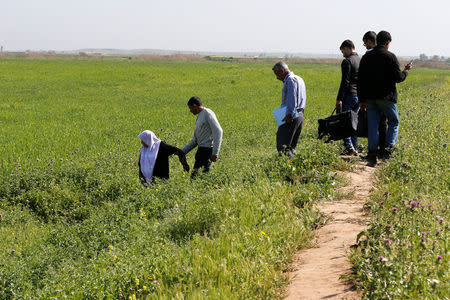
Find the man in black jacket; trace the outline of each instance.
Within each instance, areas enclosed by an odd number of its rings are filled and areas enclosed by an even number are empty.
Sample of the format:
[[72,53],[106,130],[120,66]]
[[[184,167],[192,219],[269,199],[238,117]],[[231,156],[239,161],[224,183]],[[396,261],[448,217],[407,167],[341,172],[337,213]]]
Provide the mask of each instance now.
[[[380,115],[380,121],[378,129],[379,139],[378,148],[379,146],[377,154],[383,155],[384,154],[387,126],[386,121],[386,117],[383,112]],[[369,31],[364,34],[363,39],[363,43],[366,49],[366,53],[372,51],[375,46],[377,45],[376,40],[376,33],[373,31]]]
[[395,147],[397,141],[399,122],[397,108],[397,96],[396,83],[400,83],[406,79],[408,72],[412,67],[411,63],[407,64],[402,72],[400,69],[399,62],[394,54],[388,51],[392,37],[387,31],[380,31],[377,35],[377,46],[363,56],[361,60],[359,69],[357,91],[361,109],[367,109],[368,119],[368,156],[369,164],[376,165],[376,156],[378,144],[378,126],[382,112],[386,115],[388,122],[388,128],[385,143],[387,153],[391,154]]
[[[360,59],[358,55],[355,51],[355,47],[352,41],[346,40],[341,44],[340,49],[344,57],[344,59],[341,64],[342,78],[336,102],[336,106],[337,112],[352,110],[358,113],[359,109],[357,93],[357,82]],[[352,136],[344,139],[344,143],[345,149],[342,155],[357,155],[357,136]]]

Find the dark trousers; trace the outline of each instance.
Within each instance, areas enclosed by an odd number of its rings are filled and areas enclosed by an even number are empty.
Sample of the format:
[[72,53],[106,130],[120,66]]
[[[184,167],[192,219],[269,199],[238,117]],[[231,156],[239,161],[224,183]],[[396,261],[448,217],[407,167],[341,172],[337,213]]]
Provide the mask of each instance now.
[[298,113],[298,118],[294,119],[292,123],[288,124],[286,123],[278,127],[278,130],[276,136],[277,150],[280,154],[284,154],[290,157],[294,157],[295,153],[294,149],[296,148],[300,134],[302,129],[304,117],[303,110]]
[[198,169],[203,168],[203,173],[209,172],[211,163],[212,148],[202,147],[198,147],[197,151],[195,155],[195,161],[192,174],[191,175],[192,178],[196,176],[198,172]]

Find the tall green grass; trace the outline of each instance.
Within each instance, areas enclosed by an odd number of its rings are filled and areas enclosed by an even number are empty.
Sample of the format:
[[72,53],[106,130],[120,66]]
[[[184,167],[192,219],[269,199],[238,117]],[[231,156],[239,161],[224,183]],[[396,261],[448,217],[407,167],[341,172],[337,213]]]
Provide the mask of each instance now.
[[[305,126],[299,146],[297,159],[289,162],[275,154],[275,124],[270,111],[280,104],[281,83],[276,80],[269,65],[219,63],[62,61],[33,61],[9,60],[0,62],[1,127],[0,232],[0,298],[127,298],[151,296],[157,298],[279,298],[287,277],[282,273],[293,252],[307,245],[312,229],[322,221],[313,204],[315,200],[334,196],[333,185],[338,178],[331,170],[346,167],[336,156],[338,146],[324,144],[316,140],[316,119],[329,113],[322,109],[331,105],[339,74],[337,67],[310,65],[291,66],[306,80],[308,95]],[[182,146],[191,139],[195,117],[188,112],[186,101],[193,95],[201,96],[206,106],[214,110],[224,130],[224,139],[219,161],[213,165],[211,173],[192,181],[175,160],[171,160],[171,179],[146,189],[140,185],[136,162],[140,146],[137,136],[143,129],[150,129],[168,143]],[[193,164],[193,153],[187,157]]]
[[400,130],[398,149],[393,158],[379,170],[379,179],[369,203],[372,221],[368,230],[362,234],[360,245],[352,257],[360,283],[366,299],[446,299],[450,296],[449,255],[449,217],[450,159],[448,146],[450,124],[448,120],[450,113],[449,99],[450,93],[449,85],[450,79],[448,71],[423,70],[413,70],[405,83],[401,85],[399,98]]

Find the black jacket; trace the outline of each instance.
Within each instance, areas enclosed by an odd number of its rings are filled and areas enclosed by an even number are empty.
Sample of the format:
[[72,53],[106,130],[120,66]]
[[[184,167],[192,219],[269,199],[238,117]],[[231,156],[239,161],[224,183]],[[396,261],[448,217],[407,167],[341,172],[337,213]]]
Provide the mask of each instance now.
[[349,95],[352,96],[357,96],[357,89],[358,71],[360,63],[360,58],[356,52],[353,52],[350,56],[344,59],[341,64],[342,77],[340,86],[337,98],[337,101],[343,101],[345,97]]
[[[154,179],[155,177],[163,179],[169,179],[169,156],[173,155],[173,154],[177,153],[182,164],[187,164],[185,154],[178,148],[168,144],[163,141],[161,141],[156,159],[152,177]],[[139,168],[139,175],[141,182],[145,185],[146,183],[145,178],[141,171],[140,157],[138,162]]]
[[400,83],[406,79],[408,72],[406,71],[401,71],[398,60],[394,54],[388,51],[385,46],[376,46],[374,49],[368,52],[361,58],[358,77],[358,83],[357,87],[359,102],[365,102],[368,100],[378,100],[378,99],[391,101],[395,103],[397,102],[397,96],[396,83]]

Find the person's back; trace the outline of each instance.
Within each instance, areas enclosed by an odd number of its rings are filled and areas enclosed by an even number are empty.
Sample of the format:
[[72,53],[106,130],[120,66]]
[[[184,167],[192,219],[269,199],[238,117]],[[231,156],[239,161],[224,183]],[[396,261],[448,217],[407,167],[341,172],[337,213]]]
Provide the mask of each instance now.
[[399,63],[395,55],[389,51],[383,44],[375,47],[372,51],[366,53],[361,59],[359,73],[359,81],[358,92],[361,99],[368,100],[373,99],[388,100],[397,103],[397,95],[396,84],[405,80],[406,76],[405,72],[400,71]]

